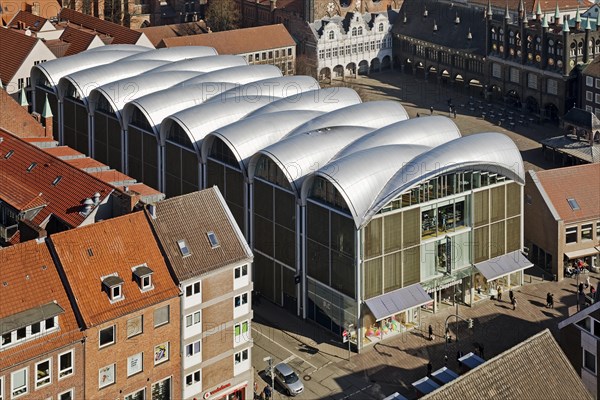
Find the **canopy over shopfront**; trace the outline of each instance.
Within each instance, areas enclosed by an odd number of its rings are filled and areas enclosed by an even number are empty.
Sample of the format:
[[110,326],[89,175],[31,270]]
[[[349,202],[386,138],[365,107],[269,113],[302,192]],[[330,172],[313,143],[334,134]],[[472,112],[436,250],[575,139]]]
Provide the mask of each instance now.
[[438,384],[433,380],[428,377],[424,377],[424,378],[412,383],[412,385],[420,394],[424,395],[428,394],[432,392],[440,387],[440,385]]
[[406,310],[424,305],[433,301],[431,298],[420,284],[415,284],[410,286],[393,291],[367,300],[365,302],[377,321],[383,320]]
[[600,253],[600,247],[592,247],[588,248],[575,251],[567,252],[565,254],[566,257],[570,260],[588,256]]
[[472,352],[471,352],[458,359],[458,361],[469,369],[473,369],[478,366],[484,363],[486,361]]
[[444,384],[448,383],[459,377],[459,375],[446,367],[442,367],[442,368],[432,373],[431,376],[433,379],[443,385]]
[[519,250],[512,252],[474,265],[486,279],[488,282],[528,268],[534,266]]

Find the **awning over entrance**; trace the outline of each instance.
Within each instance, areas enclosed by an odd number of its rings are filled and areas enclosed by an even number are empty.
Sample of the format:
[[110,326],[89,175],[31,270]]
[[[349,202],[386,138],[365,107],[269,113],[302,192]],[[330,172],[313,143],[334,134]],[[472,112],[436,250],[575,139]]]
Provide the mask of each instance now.
[[583,257],[600,253],[600,247],[592,247],[584,249],[570,252],[566,252],[565,255],[569,260]]
[[415,284],[410,286],[393,291],[367,300],[365,302],[375,317],[377,321],[387,318],[406,310],[426,304],[433,301],[420,284]]
[[472,352],[471,352],[458,359],[458,361],[470,369],[474,369],[476,367],[484,363],[486,361]]
[[444,384],[451,382],[451,381],[456,379],[460,376],[458,374],[451,370],[446,367],[442,367],[442,368],[432,373],[431,376],[433,379],[443,385]]
[[518,250],[474,265],[488,281],[494,280],[512,273],[521,271],[534,265]]
[[433,380],[427,377],[426,377],[412,383],[412,385],[417,391],[423,395],[429,394],[440,387],[440,385],[438,384]]

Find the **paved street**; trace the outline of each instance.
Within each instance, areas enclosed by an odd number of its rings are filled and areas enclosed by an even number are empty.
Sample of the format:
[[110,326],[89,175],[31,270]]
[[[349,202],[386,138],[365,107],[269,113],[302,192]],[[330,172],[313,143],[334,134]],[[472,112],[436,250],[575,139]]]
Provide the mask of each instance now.
[[[401,334],[382,343],[365,349],[359,356],[353,352],[349,362],[347,349],[340,342],[340,338],[335,338],[312,323],[303,321],[264,300],[255,306],[253,365],[257,373],[255,377],[261,390],[268,382],[263,372],[266,365],[263,358],[271,354],[277,362],[285,361],[297,371],[305,385],[305,391],[298,399],[380,399],[396,391],[410,398],[415,398],[411,383],[425,376],[427,362],[431,360],[434,370],[443,367],[445,346],[443,337],[445,319],[455,311],[454,307],[449,307],[436,314],[422,312],[422,325],[417,329]],[[475,350],[475,345],[481,343],[484,347],[484,358],[489,359],[547,327],[556,335],[558,322],[576,311],[575,289],[577,280],[569,277],[561,282],[544,281],[538,277],[526,275],[526,284],[514,293],[519,303],[515,312],[507,301],[484,300],[471,307],[461,305],[458,312],[461,317],[474,319],[474,329],[470,330],[463,321],[458,324],[458,342],[454,341],[447,346],[448,366],[457,371],[456,353],[459,349],[466,353]],[[555,294],[555,309],[545,309],[545,298],[547,291]],[[427,339],[427,326],[433,324],[436,337],[432,342]],[[455,339],[457,327],[454,319],[450,318],[450,334]],[[598,285],[600,275],[591,273],[592,285]],[[274,395],[276,399],[287,398],[278,387]]]
[[[438,314],[422,313],[421,327],[366,349],[359,355],[353,353],[349,361],[347,348],[342,345],[341,338],[335,337],[311,323],[301,320],[266,301],[255,305],[255,318],[253,324],[254,347],[252,360],[260,390],[271,380],[264,373],[266,364],[262,359],[270,354],[277,362],[285,361],[295,369],[305,384],[305,391],[298,399],[380,399],[397,391],[409,398],[415,398],[411,383],[425,376],[427,363],[431,360],[434,370],[444,366],[444,355],[447,350],[449,368],[457,370],[456,354],[459,349],[465,353],[475,350],[477,344],[483,344],[485,359],[493,357],[545,328],[550,328],[556,336],[558,321],[576,312],[575,279],[566,279],[560,283],[543,280],[539,277],[526,275],[526,284],[516,292],[519,307],[514,312],[509,304],[490,300],[481,301],[472,307],[460,306],[459,313],[462,317],[475,319],[474,329],[470,330],[463,321],[457,325],[451,317],[450,332],[453,338],[458,333],[458,342],[454,341],[446,347],[443,338],[445,318],[454,313],[454,307],[443,308]],[[481,118],[481,112],[487,110],[487,103],[482,111],[476,106],[471,111],[469,93],[453,91],[450,85],[434,85],[417,78],[393,71],[374,75],[370,78],[361,77],[346,84],[358,91],[365,100],[400,100],[411,117],[430,115],[429,107],[434,106],[434,114],[448,116],[447,101],[450,97],[457,108],[456,122],[463,135],[492,131],[506,133],[516,142],[525,162],[525,169],[545,169],[555,167],[543,158],[538,140],[562,134],[557,127],[549,124],[541,125],[534,123],[509,130]],[[547,291],[555,294],[555,308],[547,310],[544,306]],[[432,342],[427,339],[427,327],[433,324],[436,337]],[[287,398],[278,386],[274,394],[275,399]],[[595,287],[599,276],[591,274]],[[498,110],[502,105],[493,105]]]

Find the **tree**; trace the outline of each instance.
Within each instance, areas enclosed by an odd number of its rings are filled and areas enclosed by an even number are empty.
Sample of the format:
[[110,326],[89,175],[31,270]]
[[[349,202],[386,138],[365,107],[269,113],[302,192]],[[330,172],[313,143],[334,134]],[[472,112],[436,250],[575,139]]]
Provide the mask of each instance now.
[[236,29],[239,27],[240,19],[240,12],[239,8],[240,6],[236,0],[213,0],[209,2],[206,14],[206,22],[211,31],[215,32]]

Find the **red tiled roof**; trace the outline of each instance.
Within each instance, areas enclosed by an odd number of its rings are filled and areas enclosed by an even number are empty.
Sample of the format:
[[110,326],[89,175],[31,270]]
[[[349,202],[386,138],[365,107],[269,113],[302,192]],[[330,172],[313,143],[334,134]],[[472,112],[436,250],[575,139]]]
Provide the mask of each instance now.
[[0,31],[0,48],[2,51],[0,58],[0,79],[5,85],[12,80],[16,73],[39,40],[20,32],[6,28],[2,28]]
[[[26,11],[19,11],[15,16],[10,22],[10,27],[16,27],[20,29],[25,29],[29,28],[30,30],[35,32],[39,31],[42,27],[47,21],[47,19],[40,16],[38,16]],[[22,24],[22,26],[18,26],[18,22]]]
[[94,176],[103,181],[112,184],[110,185],[115,185],[123,181],[134,181],[136,180],[116,170],[108,170],[106,171],[101,171],[92,173]]
[[41,193],[33,191],[26,185],[9,175],[4,174],[0,174],[0,199],[20,211],[24,211],[43,206],[47,203]]
[[[148,196],[159,195],[163,194],[159,191],[145,184],[141,183],[134,183],[136,184],[127,185],[127,187],[130,192],[134,192],[142,196]],[[122,191],[125,191],[125,186],[117,186],[117,190],[118,189]]]
[[192,22],[168,25],[154,26],[136,29],[136,30],[145,34],[156,48],[164,38],[186,36],[206,33],[207,30],[204,21],[199,21],[197,22]]
[[[93,196],[96,192],[100,193],[100,201],[109,196],[113,189],[110,185],[86,173],[33,145],[28,143],[5,131],[0,128],[0,136],[3,140],[0,144],[0,176],[10,177],[18,181],[34,193],[41,193],[48,205],[35,217],[33,222],[39,224],[51,213],[71,227],[75,227],[81,224],[86,217],[79,214],[82,209],[82,201]],[[29,173],[26,169],[34,162],[38,164]],[[51,183],[59,176],[63,177],[56,186]],[[13,153],[8,159],[4,156],[12,149]]]
[[[46,138],[45,136],[46,132],[44,127],[30,115],[24,107],[23,107],[16,101],[4,90],[0,90],[0,127],[11,132],[20,137],[39,138],[43,138],[43,140],[52,140],[52,138]],[[0,69],[2,69],[2,63],[0,60]]]
[[84,14],[68,8],[63,8],[59,14],[60,20],[66,21],[113,37],[112,44],[135,44],[139,39],[142,33],[117,24],[88,15]]
[[[143,212],[137,212],[83,227],[54,234],[51,239],[86,326],[94,326],[178,296],[179,292],[171,277],[151,229]],[[108,295],[103,291],[101,278],[115,273],[124,281],[122,288],[124,299],[111,304]],[[132,268],[144,264],[153,271],[152,280],[155,289],[141,292],[137,284],[132,278]]]
[[67,26],[64,30],[60,37],[60,40],[69,44],[68,48],[65,52],[63,56],[67,56],[77,54],[88,49],[88,48],[96,36],[95,34],[69,26]]
[[83,158],[86,156],[74,149],[67,146],[58,146],[56,147],[48,148],[44,149],[46,152],[54,156],[59,158],[68,157],[72,157],[76,156],[79,158]]
[[64,160],[71,165],[83,170],[95,168],[99,168],[108,169],[109,167],[102,163],[94,159],[88,157],[78,158]]
[[7,282],[0,285],[0,318],[4,318],[14,314],[32,309],[55,301],[65,311],[57,316],[60,330],[25,343],[4,349],[0,354],[0,370],[38,356],[53,350],[81,340],[82,336],[73,311],[51,255],[46,244],[35,239],[27,242],[0,249],[0,282]]
[[[600,217],[600,163],[596,163],[535,172],[536,175],[561,219],[567,223],[582,220],[587,220],[596,217]],[[567,200],[571,198],[575,199],[581,210],[572,210]]]
[[165,38],[163,41],[166,47],[189,46],[208,46],[213,47],[217,50],[218,54],[241,54],[278,48],[291,46],[295,46],[295,42],[283,24],[277,24],[219,32],[197,35],[169,38]]

